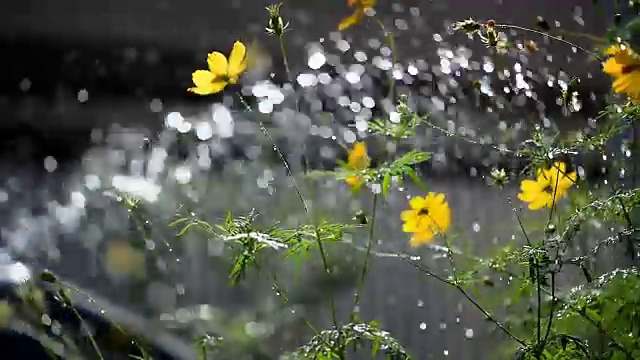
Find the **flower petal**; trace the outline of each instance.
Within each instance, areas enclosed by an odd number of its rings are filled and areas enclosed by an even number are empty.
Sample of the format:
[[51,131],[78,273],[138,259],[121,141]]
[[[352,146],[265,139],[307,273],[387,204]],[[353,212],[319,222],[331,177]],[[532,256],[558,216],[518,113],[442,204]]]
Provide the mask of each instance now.
[[619,77],[614,81],[612,85],[612,89],[617,93],[623,93],[635,98],[636,97],[640,96],[640,71],[633,71]]
[[418,196],[413,198],[412,198],[409,203],[410,203],[410,207],[415,210],[418,210],[422,209],[425,205],[425,200],[427,199]]
[[226,57],[222,53],[218,52],[213,52],[208,54],[207,61],[209,67],[209,71],[216,76],[219,77],[227,76],[228,63]]
[[402,211],[400,216],[402,221],[404,221],[406,222],[417,218],[417,211],[413,210],[405,210],[403,211]]
[[542,192],[530,202],[528,206],[530,210],[538,210],[544,207],[550,207],[553,203],[553,199],[552,195],[548,194],[549,193]]
[[527,192],[522,192],[517,195],[519,200],[528,203],[532,202],[537,197],[540,192],[538,191],[525,191]]
[[227,84],[225,81],[222,81],[209,71],[205,70],[196,70],[192,75],[192,79],[195,87],[189,88],[188,91],[201,95],[207,95],[216,93],[222,91]]
[[364,169],[368,168],[369,164],[369,159],[367,153],[367,149],[365,143],[361,142],[356,142],[352,149],[348,152],[347,163],[351,168],[356,169]]
[[221,81],[216,78],[214,74],[208,71],[204,70],[196,70],[192,75],[192,79],[196,87],[189,88],[188,91],[201,95],[207,95],[216,93],[222,91],[227,84],[225,81]]
[[415,221],[410,221],[403,224],[403,226],[402,231],[406,233],[413,233],[417,231],[418,231],[418,223]]
[[528,192],[539,191],[545,186],[541,186],[541,185],[538,181],[530,180],[523,180],[521,183],[520,187],[523,193],[524,192]]
[[603,64],[603,72],[609,75],[614,77],[618,77],[622,75],[623,71],[623,64],[618,63],[615,59],[616,58],[608,58]]
[[205,70],[197,70],[192,73],[192,80],[195,86],[198,87],[204,87],[211,83],[215,80],[216,76],[216,75],[209,71]]
[[362,21],[362,20],[364,16],[364,12],[362,8],[357,8],[352,15],[348,17],[341,20],[339,24],[338,29],[340,31],[342,31]]
[[425,244],[430,243],[434,236],[433,232],[427,231],[421,231],[423,232],[418,232],[414,233],[410,240],[410,246],[414,247],[414,248]]
[[245,45],[241,41],[236,41],[233,46],[231,53],[229,57],[228,73],[229,77],[237,79],[247,68],[247,54]]

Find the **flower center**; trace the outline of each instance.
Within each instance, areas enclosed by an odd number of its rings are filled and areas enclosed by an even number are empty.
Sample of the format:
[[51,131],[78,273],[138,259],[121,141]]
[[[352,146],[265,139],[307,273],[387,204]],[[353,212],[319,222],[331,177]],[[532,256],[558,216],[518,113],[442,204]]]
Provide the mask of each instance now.
[[554,191],[552,186],[551,185],[547,185],[543,190],[543,191],[552,195]]
[[426,208],[421,208],[418,213],[419,216],[428,216],[429,214],[429,210]]

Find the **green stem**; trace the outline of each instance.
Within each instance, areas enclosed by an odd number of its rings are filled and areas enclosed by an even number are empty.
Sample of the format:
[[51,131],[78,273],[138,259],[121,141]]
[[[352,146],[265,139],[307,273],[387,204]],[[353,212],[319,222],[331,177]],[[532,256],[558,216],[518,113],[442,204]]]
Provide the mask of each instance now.
[[[538,296],[538,302],[537,306],[538,310],[538,336],[537,353],[539,357],[542,354],[550,333],[555,309],[555,302],[553,299],[555,296],[555,278],[556,272],[555,270],[550,273],[550,284],[552,296],[551,305],[549,312],[546,330],[544,337],[541,337],[540,329],[540,325],[542,321],[541,306],[542,306],[541,301],[542,290],[539,277],[536,279]],[[546,227],[548,228],[551,224],[554,212],[556,208],[557,193],[557,189],[561,172],[561,168],[556,167],[557,171],[555,179],[554,189],[551,208],[550,209],[549,216]],[[557,259],[560,251],[556,250],[555,260]],[[546,235],[543,239],[546,243]],[[563,174],[561,175],[565,176],[567,175]],[[538,273],[539,275],[539,268]]]
[[358,306],[360,301],[361,295],[364,285],[369,266],[369,262],[371,257],[371,253],[373,245],[375,226],[376,212],[377,206],[378,194],[377,193],[373,195],[373,200],[370,225],[366,250],[365,258],[363,264],[361,275],[359,281],[357,285],[357,289],[355,295],[353,308],[351,313],[350,320],[352,323],[355,320]]
[[392,58],[393,62],[391,72],[389,77],[390,79],[390,84],[389,97],[393,99],[395,98],[396,86],[396,81],[393,75],[393,71],[395,67],[397,60],[397,50],[393,33],[387,31],[385,26],[383,22],[376,17],[373,17],[373,19],[378,25],[381,29],[391,50],[392,54]]
[[[542,337],[541,331],[542,321],[541,307],[542,297],[542,287],[540,281],[540,267],[539,262],[536,256],[533,256],[532,262],[530,259],[529,267],[534,266],[534,272],[536,285],[537,303],[537,331],[536,335],[537,339],[536,346],[537,344],[536,355],[538,359],[541,353],[539,348],[538,348],[541,343]],[[524,226],[516,209],[510,197],[508,199],[510,205],[528,246],[531,248],[532,244]]]
[[[278,38],[280,50],[283,61],[288,82],[291,83],[292,88],[294,86],[292,72],[289,63],[283,33]],[[306,154],[306,147],[304,143],[302,145],[302,158],[304,162],[304,172],[307,173],[308,171],[308,167],[309,161]],[[300,113],[300,102],[299,96],[295,93],[295,100],[296,112]]]
[[[315,237],[319,250],[321,257],[324,270],[326,274],[331,276],[332,274],[331,268],[329,267],[327,254],[322,243],[321,236],[316,225],[315,230]],[[338,328],[338,323],[335,304],[333,293],[333,289],[331,289],[330,305],[332,316],[333,324],[336,329]]]
[[79,320],[81,327],[85,328],[84,330],[86,331],[87,335],[92,347],[94,350],[99,360],[104,360],[104,358],[100,350],[98,345],[93,336],[86,327],[86,323],[73,304],[69,304],[71,309],[74,314],[75,317]]
[[[287,295],[286,294],[278,284],[277,282],[277,278],[275,274],[273,274],[273,289],[276,294],[282,301],[284,305],[289,305],[289,300]],[[302,318],[305,323],[315,334],[316,336],[319,332],[317,330],[306,317]]]
[[512,29],[525,31],[537,34],[551,39],[560,42],[564,43],[582,51],[588,54],[593,57],[599,61],[603,61],[598,55],[593,52],[588,50],[562,38],[550,35],[544,32],[539,31],[515,25],[503,24],[498,24],[494,27],[499,28]]
[[584,38],[600,43],[607,43],[607,40],[603,38],[589,34],[577,32],[570,31],[562,29],[558,29],[557,32],[561,34],[577,37],[581,37]]
[[278,36],[278,37],[281,54],[285,68],[286,73],[288,82],[292,82],[293,80],[292,79],[291,72],[288,60],[285,43],[284,40],[283,35]]
[[443,283],[454,287],[477,309],[485,316],[485,318],[493,323],[504,333],[509,337],[524,347],[529,347],[526,343],[508,330],[501,322],[496,319],[474,299],[459,285],[452,282],[436,274],[425,266],[409,257],[403,257],[404,260],[425,274]]
[[[309,210],[307,206],[306,202],[298,185],[294,175],[284,155],[278,147],[273,139],[262,121],[259,121],[259,126],[261,131],[270,142],[272,145],[274,150],[286,169],[288,177],[291,177],[293,185],[300,200],[303,206],[305,213],[309,215]],[[248,112],[252,111],[250,107],[246,102],[240,93],[237,93],[237,96]]]

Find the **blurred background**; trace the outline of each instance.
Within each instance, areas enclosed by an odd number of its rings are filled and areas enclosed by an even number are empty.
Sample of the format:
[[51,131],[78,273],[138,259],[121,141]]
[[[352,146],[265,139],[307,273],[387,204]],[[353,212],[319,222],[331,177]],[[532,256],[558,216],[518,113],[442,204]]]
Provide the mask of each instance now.
[[[344,0],[285,1],[281,12],[292,28],[285,36],[295,87],[289,86],[277,40],[265,34],[267,0],[139,0],[135,1],[23,0],[0,3],[0,206],[1,239],[12,255],[37,268],[51,268],[63,278],[102,299],[96,307],[115,317],[126,318],[141,330],[167,329],[178,358],[192,358],[190,339],[205,333],[231,340],[238,352],[221,358],[275,359],[274,354],[304,342],[303,315],[328,324],[328,314],[322,312],[332,288],[346,319],[361,256],[335,248],[338,278],[326,279],[317,260],[299,271],[282,263],[295,312],[272,294],[272,280],[260,273],[251,275],[239,287],[230,287],[227,276],[231,259],[218,243],[193,233],[178,239],[167,225],[182,208],[219,223],[229,208],[244,215],[255,207],[265,223],[298,224],[304,216],[284,169],[255,124],[258,115],[242,113],[231,91],[204,98],[188,93],[192,71],[206,67],[206,54],[215,49],[227,54],[237,38],[259,50],[260,65],[245,77],[241,91],[254,104],[255,85],[268,78],[287,98],[274,104],[269,127],[297,171],[305,153],[311,167],[329,167],[345,153],[339,146],[360,135],[357,121],[377,116],[391,109],[384,95],[389,86],[383,60],[391,60],[388,44],[375,22],[368,20],[340,34],[336,25],[351,12]],[[451,23],[470,17],[535,28],[537,15],[545,18],[555,33],[589,49],[596,44],[574,33],[603,36],[615,13],[613,0],[593,6],[591,0],[487,0],[379,0],[376,15],[396,37],[398,63],[392,67],[401,93],[409,94],[416,107],[445,129],[480,141],[514,148],[535,124],[567,130],[589,131],[609,89],[609,81],[600,71],[600,63],[578,50],[525,31],[506,31],[512,42],[537,41],[540,50],[534,53],[511,52],[498,60],[478,41],[450,32]],[[381,257],[375,259],[360,311],[365,320],[377,319],[419,359],[489,359],[497,334],[455,292],[425,277],[397,259]],[[512,211],[502,192],[489,190],[484,177],[494,165],[518,168],[517,161],[491,148],[471,145],[427,129],[411,147],[435,153],[422,174],[432,190],[447,193],[459,237],[480,253],[514,234]],[[394,195],[383,205],[376,246],[379,252],[415,252],[433,266],[446,266],[434,249],[410,250],[399,226],[398,215],[412,189]],[[323,181],[303,185],[309,203],[342,221],[369,207],[367,196],[351,199],[343,183]],[[556,83],[576,76],[581,78],[578,89],[583,106],[566,116],[558,99],[563,89]],[[125,210],[112,193],[114,189],[131,192],[149,201],[138,214]],[[374,158],[390,151],[386,144],[371,144]],[[312,75],[314,86],[302,85],[298,74]],[[297,115],[293,98],[302,100],[305,109]],[[602,165],[598,161],[584,167],[598,173]],[[314,54],[324,54],[319,67],[310,60]],[[348,81],[346,74],[356,72],[359,81]],[[352,242],[363,242],[363,234],[355,233]],[[375,106],[361,106],[371,97]],[[519,73],[525,86],[514,81]],[[514,196],[516,187],[504,190]]]

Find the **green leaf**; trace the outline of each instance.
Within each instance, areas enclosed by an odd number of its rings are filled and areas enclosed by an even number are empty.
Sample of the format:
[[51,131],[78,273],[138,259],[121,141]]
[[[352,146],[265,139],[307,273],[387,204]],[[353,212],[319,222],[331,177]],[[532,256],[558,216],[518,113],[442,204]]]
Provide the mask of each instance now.
[[407,176],[418,186],[419,186],[422,191],[426,192],[428,191],[428,187],[417,175],[414,169],[410,169],[410,170],[406,172]]
[[382,194],[385,199],[388,195],[391,183],[391,175],[390,173],[386,173],[383,178],[382,185]]

